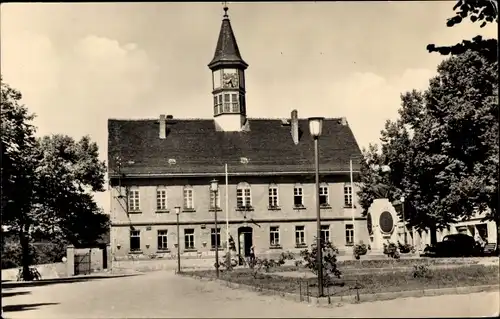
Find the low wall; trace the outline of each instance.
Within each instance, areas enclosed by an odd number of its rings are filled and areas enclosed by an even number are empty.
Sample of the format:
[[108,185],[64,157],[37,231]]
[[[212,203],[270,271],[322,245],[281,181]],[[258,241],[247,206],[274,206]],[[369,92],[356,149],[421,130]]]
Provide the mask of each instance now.
[[[42,279],[48,279],[61,278],[66,276],[66,264],[61,262],[62,263],[44,264],[39,265],[31,266],[36,268],[42,277]],[[2,269],[1,274],[2,276],[2,280],[17,281],[17,275],[19,271],[20,267],[17,268]]]

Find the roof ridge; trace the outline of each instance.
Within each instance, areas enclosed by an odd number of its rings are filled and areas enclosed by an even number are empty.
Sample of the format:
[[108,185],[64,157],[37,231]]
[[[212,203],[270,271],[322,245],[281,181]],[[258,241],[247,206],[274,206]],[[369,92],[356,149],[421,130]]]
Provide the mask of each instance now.
[[[287,116],[283,117],[248,117],[249,120],[274,120],[289,119],[289,117],[285,117]],[[340,120],[343,118],[341,117],[324,117],[324,120]],[[298,120],[308,120],[308,118],[303,118],[299,117]]]
[[[157,121],[160,119],[158,118],[108,118],[108,120],[121,121]],[[288,119],[290,118],[285,116],[283,117],[247,117],[248,120],[276,120],[276,121],[284,119]],[[175,117],[170,120],[181,121],[198,120],[208,121],[212,121],[215,119],[211,118],[198,118],[194,117],[184,118],[175,118]],[[324,120],[340,120],[344,117],[324,117]],[[308,118],[303,118],[299,117],[298,120],[308,120]]]

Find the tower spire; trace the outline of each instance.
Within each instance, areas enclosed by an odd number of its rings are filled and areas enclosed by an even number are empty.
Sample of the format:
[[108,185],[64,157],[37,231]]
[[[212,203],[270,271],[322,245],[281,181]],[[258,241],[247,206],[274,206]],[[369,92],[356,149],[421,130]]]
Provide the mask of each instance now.
[[209,64],[209,68],[213,68],[222,65],[233,65],[242,66],[245,70],[248,65],[242,58],[238,47],[234,33],[232,29],[231,25],[227,11],[228,11],[227,2],[224,2],[224,14],[217,43],[216,48],[213,59]]
[[228,9],[227,2],[222,2],[224,13],[215,52],[212,61],[207,65],[212,72],[214,120],[217,130],[228,131],[243,131],[246,127],[246,106],[245,71],[248,65],[242,58],[233,32],[228,14]]

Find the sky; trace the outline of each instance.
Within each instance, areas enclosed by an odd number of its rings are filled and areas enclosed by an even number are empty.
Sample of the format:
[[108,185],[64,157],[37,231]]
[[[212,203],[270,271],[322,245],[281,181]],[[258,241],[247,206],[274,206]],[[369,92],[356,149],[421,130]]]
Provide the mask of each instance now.
[[[158,118],[160,114],[170,114],[177,118],[212,118],[211,73],[207,65],[213,57],[223,14],[222,3],[172,2],[168,3],[7,3],[1,5],[1,72],[5,82],[22,92],[24,105],[37,116],[34,122],[40,135],[62,133],[78,139],[87,134],[98,144],[102,161],[107,159],[107,119]],[[453,44],[480,34],[487,37],[497,37],[496,26],[481,28],[467,20],[452,28],[446,27],[446,19],[452,16],[454,1],[387,1],[361,2],[283,2],[228,3],[231,22],[243,59],[250,65],[246,72],[247,114],[254,118],[288,118],[292,109],[297,109],[299,117],[320,116],[346,118],[361,148],[377,142],[386,120],[397,118],[397,111],[400,106],[400,94],[413,89],[425,90],[443,57],[425,50],[428,43],[443,45]],[[96,195],[97,202],[106,212],[110,209],[108,192]]]

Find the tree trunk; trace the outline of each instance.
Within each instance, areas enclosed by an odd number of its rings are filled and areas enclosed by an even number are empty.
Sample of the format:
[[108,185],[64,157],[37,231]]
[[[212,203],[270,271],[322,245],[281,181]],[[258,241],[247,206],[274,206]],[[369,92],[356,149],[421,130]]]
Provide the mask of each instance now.
[[21,230],[19,234],[21,247],[22,251],[22,268],[23,280],[26,281],[30,281],[34,278],[31,278],[31,273],[29,267],[31,264],[32,260],[31,256],[29,243],[29,239],[23,228],[21,228]]
[[431,245],[433,245],[437,243],[437,228],[435,227],[430,227],[430,233]]
[[497,220],[496,224],[497,226],[497,234],[496,241],[497,245],[496,252],[499,257],[500,255],[499,241],[500,237],[500,224]]

